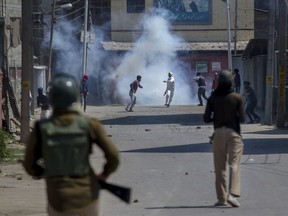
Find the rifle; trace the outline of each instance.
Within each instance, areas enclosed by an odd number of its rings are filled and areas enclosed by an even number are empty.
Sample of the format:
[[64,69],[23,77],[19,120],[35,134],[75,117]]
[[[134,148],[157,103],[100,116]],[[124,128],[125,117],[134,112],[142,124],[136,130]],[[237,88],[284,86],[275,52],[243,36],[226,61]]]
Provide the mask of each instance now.
[[[101,189],[105,189],[111,193],[116,196],[121,200],[124,202],[129,204],[131,201],[131,188],[126,187],[110,183],[106,182],[102,180],[98,179],[98,181],[100,185]],[[41,179],[42,177],[41,175],[43,174],[43,173],[40,175],[36,177],[32,177],[35,179]],[[23,164],[24,161],[21,159],[19,159],[18,162]]]
[[129,204],[131,200],[131,188],[126,187],[110,183],[104,182],[106,181],[99,180],[99,183],[101,187],[101,189],[105,189],[111,193],[116,196],[121,200]]

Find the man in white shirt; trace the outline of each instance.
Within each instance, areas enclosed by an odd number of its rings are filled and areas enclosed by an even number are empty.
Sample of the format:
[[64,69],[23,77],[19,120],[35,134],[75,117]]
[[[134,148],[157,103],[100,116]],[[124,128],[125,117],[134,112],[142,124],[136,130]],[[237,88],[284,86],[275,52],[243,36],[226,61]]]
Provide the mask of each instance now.
[[175,80],[173,76],[172,77],[172,72],[169,72],[168,75],[168,79],[162,82],[167,83],[167,86],[163,96],[167,95],[166,96],[166,100],[165,105],[167,107],[169,107],[174,95],[175,85]]

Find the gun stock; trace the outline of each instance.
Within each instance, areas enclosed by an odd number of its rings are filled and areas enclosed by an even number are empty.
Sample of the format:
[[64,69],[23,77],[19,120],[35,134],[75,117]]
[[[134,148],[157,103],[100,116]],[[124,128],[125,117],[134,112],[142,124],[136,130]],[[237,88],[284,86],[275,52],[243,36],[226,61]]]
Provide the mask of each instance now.
[[100,185],[102,189],[105,189],[116,196],[121,200],[129,204],[131,200],[131,188],[126,187],[109,183],[99,180]]

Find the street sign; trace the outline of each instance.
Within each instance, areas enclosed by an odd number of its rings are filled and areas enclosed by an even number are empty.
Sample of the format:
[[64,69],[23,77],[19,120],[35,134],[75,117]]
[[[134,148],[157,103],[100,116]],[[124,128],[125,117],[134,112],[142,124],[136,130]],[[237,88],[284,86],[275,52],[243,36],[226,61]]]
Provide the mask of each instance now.
[[[86,39],[87,43],[92,44],[94,44],[96,41],[96,36],[94,32],[87,32],[86,35]],[[81,34],[80,41],[83,42],[84,42],[84,32],[82,29]]]

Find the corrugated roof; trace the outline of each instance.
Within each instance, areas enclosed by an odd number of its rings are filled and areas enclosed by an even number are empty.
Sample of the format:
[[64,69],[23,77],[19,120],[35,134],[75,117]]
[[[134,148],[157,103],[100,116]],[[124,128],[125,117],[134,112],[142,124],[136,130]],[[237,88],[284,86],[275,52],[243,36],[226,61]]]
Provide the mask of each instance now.
[[[176,48],[175,46],[175,50],[182,51],[224,51],[228,50],[228,46],[227,42],[187,42],[183,43],[180,43]],[[115,51],[119,50],[120,51],[131,50],[135,47],[135,43],[125,42],[118,42],[111,41],[107,42],[102,42],[102,47],[103,45],[104,50],[111,51]],[[237,50],[240,51],[244,51],[249,41],[241,41],[237,42]],[[231,47],[234,47],[234,43],[231,42]]]
[[247,46],[242,55],[242,58],[247,58],[245,59],[252,58],[253,56],[262,55],[267,55],[268,44],[268,40],[266,39],[251,39],[247,45]]

